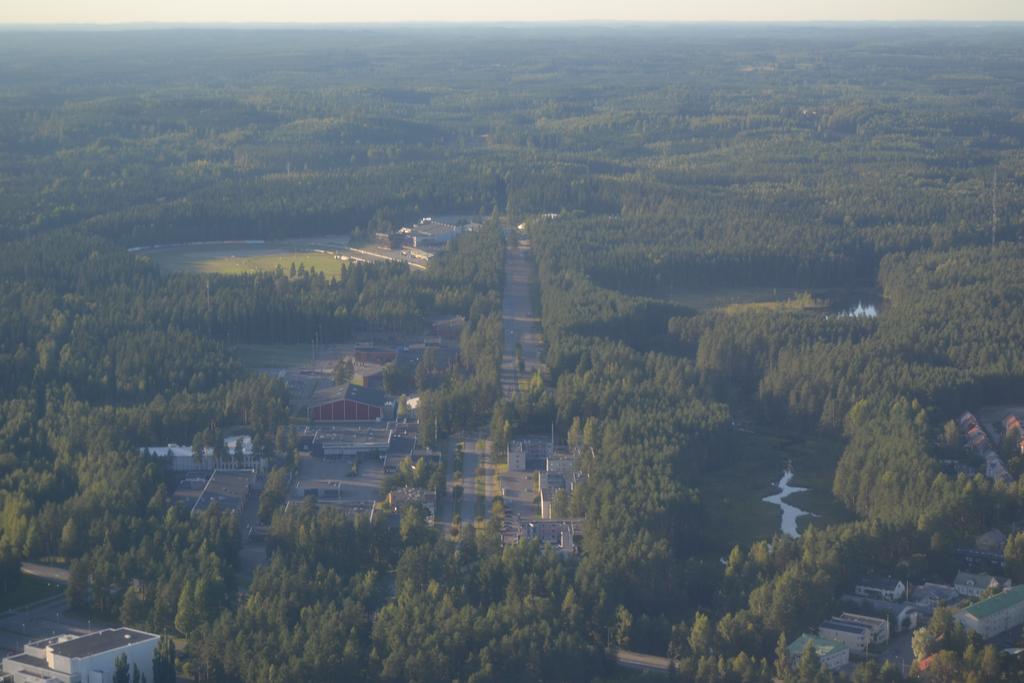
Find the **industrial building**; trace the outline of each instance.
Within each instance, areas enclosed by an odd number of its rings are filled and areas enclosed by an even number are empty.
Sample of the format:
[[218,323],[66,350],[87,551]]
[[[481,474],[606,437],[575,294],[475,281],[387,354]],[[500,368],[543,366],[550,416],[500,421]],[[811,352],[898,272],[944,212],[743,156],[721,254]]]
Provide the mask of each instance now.
[[377,421],[394,419],[397,405],[395,400],[376,390],[351,384],[338,387],[332,387],[316,392],[311,399],[307,412],[308,419],[312,421]]
[[26,644],[22,653],[6,657],[3,661],[3,672],[15,683],[111,683],[115,669],[115,660],[123,654],[127,659],[129,668],[136,665],[147,680],[153,681],[153,659],[161,636],[127,628],[106,629],[83,635],[59,635]]

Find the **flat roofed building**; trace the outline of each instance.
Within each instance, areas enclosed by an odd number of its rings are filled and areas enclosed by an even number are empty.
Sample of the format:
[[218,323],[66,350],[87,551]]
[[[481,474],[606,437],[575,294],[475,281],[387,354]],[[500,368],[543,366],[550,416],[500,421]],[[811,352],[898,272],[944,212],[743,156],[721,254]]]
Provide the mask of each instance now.
[[192,515],[207,509],[216,504],[222,509],[240,514],[242,513],[252,493],[255,476],[255,472],[231,471],[222,471],[218,470],[213,473],[195,502],[191,510]]
[[525,438],[508,443],[507,454],[509,466],[509,471],[547,471],[547,462],[553,451],[551,442],[545,439]]
[[552,520],[534,520],[523,523],[521,529],[521,536],[527,540],[537,540],[552,547],[563,553],[575,553],[577,549],[577,544],[583,537],[583,528],[581,520],[572,519]]
[[926,582],[918,586],[914,586],[911,592],[911,601],[916,605],[926,610],[932,611],[938,607],[956,603],[961,597],[955,587],[951,586]]
[[910,630],[916,629],[921,612],[920,608],[914,605],[906,603],[898,603],[849,594],[845,594],[840,597],[841,602],[852,607],[859,613],[867,612],[874,615],[889,619],[891,632],[899,633]]
[[551,519],[553,511],[553,502],[556,491],[560,490],[565,491],[566,487],[565,477],[559,473],[551,472],[538,472],[538,488],[540,492],[541,514],[541,519]]
[[868,627],[871,633],[871,640],[872,644],[883,644],[889,641],[890,635],[890,627],[887,619],[880,618],[848,612],[843,612],[838,619],[845,621],[858,623]]
[[872,641],[871,629],[866,625],[858,622],[846,620],[839,618],[835,618],[824,621],[819,627],[819,636],[844,644],[853,652],[860,654],[865,654]]
[[117,628],[98,631],[84,635],[61,635],[26,644],[21,654],[11,656],[3,659],[3,670],[14,683],[112,683],[115,666],[115,660],[124,653],[130,666],[136,665],[149,681],[153,679],[153,657],[160,639],[158,635],[127,628]]
[[507,456],[508,470],[511,472],[521,472],[526,471],[526,450],[524,444],[519,441],[508,443],[507,450]]
[[812,647],[824,666],[831,671],[835,671],[843,667],[849,662],[850,648],[843,643],[811,634],[803,634],[786,648],[791,661],[797,661],[808,646]]
[[990,639],[1008,630],[1024,624],[1024,586],[1018,586],[976,603],[957,612],[954,616],[964,627],[977,633],[984,639]]

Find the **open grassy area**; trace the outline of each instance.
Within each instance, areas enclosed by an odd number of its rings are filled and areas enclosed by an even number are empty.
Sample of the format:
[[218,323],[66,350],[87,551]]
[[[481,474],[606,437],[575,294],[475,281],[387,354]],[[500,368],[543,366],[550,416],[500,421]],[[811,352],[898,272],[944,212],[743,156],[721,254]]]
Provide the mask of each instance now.
[[0,592],[0,612],[58,595],[64,591],[63,587],[49,583],[39,578],[32,576],[22,576],[17,586]]
[[707,474],[699,485],[707,513],[707,536],[714,552],[724,554],[735,544],[746,546],[757,540],[769,538],[779,531],[781,516],[780,507],[763,502],[762,498],[778,492],[777,484],[788,462],[795,474],[791,485],[809,488],[807,492],[792,494],[785,501],[816,516],[802,516],[797,523],[801,531],[810,523],[822,525],[853,519],[852,515],[831,493],[833,475],[843,447],[840,441],[817,435],[810,435],[764,427],[738,431],[736,456],[721,468]]
[[756,311],[793,312],[800,311],[841,311],[853,307],[860,301],[878,306],[881,304],[879,291],[867,286],[846,288],[803,290],[793,288],[748,286],[744,287],[720,287],[701,290],[690,287],[654,292],[641,292],[645,295],[670,301],[698,311],[720,310],[729,314]]
[[262,271],[274,271],[279,265],[285,272],[289,272],[292,264],[332,275],[338,273],[344,262],[339,255],[325,251],[317,251],[314,243],[306,241],[184,245],[138,251],[137,255],[152,258],[164,269],[169,271],[226,274],[241,274]]
[[772,312],[794,312],[808,310],[824,310],[830,304],[824,300],[815,298],[809,292],[803,292],[790,298],[777,301],[766,301],[728,304],[722,309],[726,314],[733,315],[742,313],[763,311]]
[[235,355],[242,364],[249,368],[280,368],[299,367],[311,364],[311,344],[243,344],[235,347]]

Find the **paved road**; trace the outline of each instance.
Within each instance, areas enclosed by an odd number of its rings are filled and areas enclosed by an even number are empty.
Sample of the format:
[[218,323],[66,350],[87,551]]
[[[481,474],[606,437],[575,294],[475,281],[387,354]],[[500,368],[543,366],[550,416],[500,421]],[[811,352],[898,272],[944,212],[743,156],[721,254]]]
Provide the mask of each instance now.
[[653,671],[658,671],[667,672],[670,668],[670,660],[664,657],[620,649],[613,652],[618,665],[625,668]]
[[[503,323],[505,339],[501,370],[501,378],[504,396],[511,398],[519,391],[519,379],[529,379],[541,365],[543,342],[539,320],[533,308],[531,294],[532,285],[537,279],[529,240],[521,235],[518,241],[510,238],[505,255],[505,284],[503,296]],[[520,373],[516,361],[517,342],[521,347],[524,369]]]
[[59,567],[28,562],[23,562],[21,566],[21,572],[22,574],[36,577],[52,583],[63,585],[67,585],[69,578],[69,573],[67,569]]
[[7,612],[0,615],[0,653],[19,652],[25,643],[45,637],[63,633],[85,634],[98,625],[86,620],[67,616],[69,604],[65,596],[59,596],[40,602],[26,609]]
[[463,456],[463,477],[462,481],[463,491],[460,513],[463,524],[472,523],[476,516],[476,503],[477,499],[476,490],[476,472],[481,460],[481,456],[475,449],[475,444],[468,440],[465,445],[466,449]]

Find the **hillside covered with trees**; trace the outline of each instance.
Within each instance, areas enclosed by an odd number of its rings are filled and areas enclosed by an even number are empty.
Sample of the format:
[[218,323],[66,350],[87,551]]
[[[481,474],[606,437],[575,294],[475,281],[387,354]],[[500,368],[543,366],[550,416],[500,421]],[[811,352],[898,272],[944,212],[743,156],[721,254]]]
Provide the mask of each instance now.
[[[813,653],[787,663],[780,648],[836,611],[838,597],[868,573],[947,582],[958,567],[954,551],[985,530],[1024,521],[1024,457],[1007,453],[1008,481],[971,471],[948,421],[982,405],[1024,403],[1024,34],[1018,26],[596,26],[404,27],[369,29],[0,32],[0,530],[0,573],[14,584],[22,560],[67,563],[71,603],[84,613],[185,639],[180,663],[198,681],[628,681],[610,655],[617,647],[671,656],[677,680],[722,683],[830,681]],[[167,474],[136,448],[149,443],[222,444],[226,426],[246,425],[257,449],[287,463],[296,449],[284,383],[246,371],[236,352],[242,344],[341,342],[366,333],[413,333],[441,314],[466,318],[454,364],[384,381],[418,386],[427,442],[488,425],[560,435],[583,453],[581,481],[565,505],[586,524],[581,554],[566,558],[537,543],[500,546],[500,513],[451,535],[411,514],[393,525],[304,505],[266,505],[268,561],[240,584],[239,520],[214,508],[194,516],[172,504]],[[333,235],[364,239],[433,213],[491,216],[418,270],[394,263],[351,264],[336,270],[223,275],[171,272],[129,248],[160,244]],[[766,433],[834,445],[836,461],[814,463],[829,485],[816,492],[843,515],[801,522],[800,538],[719,535],[724,480],[733,506],[765,482],[737,479],[732,472],[782,473],[789,455],[760,447]],[[500,401],[504,229],[522,223],[536,261],[546,369],[516,401]],[[925,681],[1022,681],[1020,662],[958,629],[940,612],[919,644],[934,660]],[[850,673],[854,681],[899,681],[903,672],[868,660]],[[1024,582],[1024,534],[1007,543],[1007,573]],[[847,314],[859,299],[875,304],[877,318]]]

